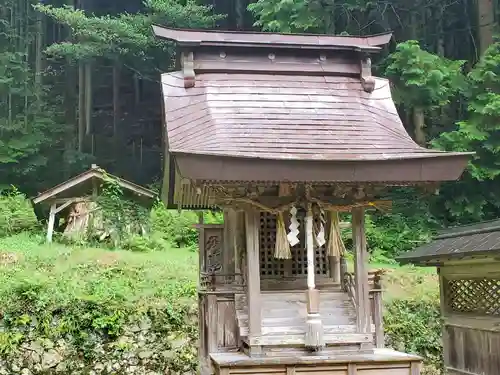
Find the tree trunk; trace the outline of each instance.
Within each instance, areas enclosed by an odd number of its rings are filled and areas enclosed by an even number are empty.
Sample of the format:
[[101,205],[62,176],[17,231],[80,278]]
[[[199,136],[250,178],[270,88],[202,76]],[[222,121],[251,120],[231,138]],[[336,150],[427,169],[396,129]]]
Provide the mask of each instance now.
[[419,107],[415,107],[413,110],[413,124],[414,128],[415,140],[419,145],[424,147],[426,144],[425,121],[424,111],[423,109]]
[[80,62],[78,72],[79,79],[78,88],[78,151],[83,152],[84,139],[85,133],[85,74],[84,63]]
[[36,24],[37,28],[36,35],[36,45],[35,80],[37,99],[39,103],[41,99],[42,87],[42,78],[43,62],[42,58],[43,40],[43,31],[44,27],[42,14],[39,12],[37,12],[36,19]]
[[495,17],[495,8],[493,0],[477,0],[478,29],[479,45],[480,55],[483,55],[486,50],[493,42],[494,29]]
[[119,141],[120,137],[119,128],[119,124],[121,117],[120,95],[121,79],[121,68],[119,62],[115,60],[113,67],[113,135],[114,155],[119,155]]
[[92,123],[92,66],[90,62],[85,63],[85,124],[86,132],[85,130],[86,135],[90,135],[91,131]]
[[438,14],[439,14],[437,21],[436,19],[437,25],[437,31],[436,48],[437,55],[441,57],[445,57],[445,36],[443,26],[444,10],[441,6],[437,5],[439,6]]
[[244,25],[245,5],[244,6],[245,1],[243,0],[235,0],[235,4],[236,22],[236,27],[239,31],[244,29]]

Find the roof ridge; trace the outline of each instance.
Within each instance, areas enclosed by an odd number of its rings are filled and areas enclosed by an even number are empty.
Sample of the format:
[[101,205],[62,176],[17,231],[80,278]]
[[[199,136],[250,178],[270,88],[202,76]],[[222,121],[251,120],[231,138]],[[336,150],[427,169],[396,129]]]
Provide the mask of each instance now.
[[[210,29],[190,29],[174,28],[153,24],[153,31],[156,36],[169,40],[175,41],[180,44],[201,45],[223,44],[228,45],[239,45],[244,44],[250,46],[266,46],[275,48],[281,45],[294,46],[298,47],[303,46],[315,46],[319,48],[336,47],[346,47],[359,48],[368,51],[376,51],[380,49],[380,46],[386,45],[392,39],[392,31],[377,34],[360,36],[350,35],[343,35],[296,33],[259,32],[245,31],[237,31]],[[261,38],[265,34],[268,38]],[[351,43],[344,42],[351,40]]]
[[[434,239],[443,239],[456,237],[463,236],[467,236],[475,234],[486,233],[500,230],[500,219],[494,219],[475,223],[466,224],[444,229],[438,232]],[[497,223],[497,225],[489,226],[482,228],[478,228],[474,229],[472,228],[480,226]]]

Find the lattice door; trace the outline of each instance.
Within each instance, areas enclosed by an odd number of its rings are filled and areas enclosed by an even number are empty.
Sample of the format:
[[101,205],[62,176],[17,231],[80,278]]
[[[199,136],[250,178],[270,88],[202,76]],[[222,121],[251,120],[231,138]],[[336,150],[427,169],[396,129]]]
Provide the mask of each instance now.
[[285,276],[285,265],[284,260],[276,259],[274,257],[276,238],[276,216],[268,213],[262,212],[260,215],[260,255],[261,259],[260,264],[260,273],[262,277]]
[[445,298],[447,307],[452,311],[462,313],[469,313],[477,315],[500,316],[500,279],[448,279],[445,284]]
[[[260,213],[260,237],[261,277],[285,276],[286,270],[286,261],[274,258],[275,245],[276,239],[276,216],[265,212]],[[298,219],[300,226],[300,243],[291,249],[292,257],[290,264],[290,270],[291,276],[307,276],[307,252],[305,248],[305,230],[304,219],[301,215]],[[317,275],[328,275],[328,261],[325,246],[315,249],[315,270]],[[285,218],[285,224],[288,228],[289,222]]]

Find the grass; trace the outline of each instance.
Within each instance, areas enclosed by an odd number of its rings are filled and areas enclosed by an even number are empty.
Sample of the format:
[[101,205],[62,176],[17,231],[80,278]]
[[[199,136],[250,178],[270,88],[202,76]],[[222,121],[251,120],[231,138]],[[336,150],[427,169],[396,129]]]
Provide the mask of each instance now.
[[63,295],[66,300],[73,298],[94,298],[100,300],[122,300],[129,303],[161,301],[172,297],[174,284],[194,289],[197,276],[198,259],[197,254],[186,249],[178,249],[172,248],[162,252],[138,253],[120,250],[112,251],[104,249],[71,247],[58,244],[43,244],[43,239],[25,234],[22,234],[0,240],[0,299],[19,285],[25,283],[41,285],[45,293],[52,298]]
[[[21,283],[28,282],[42,285],[48,294],[69,297],[90,297],[102,300],[112,300],[121,299],[131,303],[150,301],[161,301],[172,297],[172,285],[183,285],[188,288],[195,288],[198,272],[198,253],[184,249],[171,248],[161,252],[138,253],[119,250],[112,251],[106,249],[70,247],[58,244],[43,244],[43,238],[31,236],[27,234],[20,234],[9,238],[0,239],[0,298]],[[434,269],[390,264],[371,264],[372,269],[387,269],[383,284],[386,300],[403,297],[428,298],[436,298],[438,291],[437,277]]]

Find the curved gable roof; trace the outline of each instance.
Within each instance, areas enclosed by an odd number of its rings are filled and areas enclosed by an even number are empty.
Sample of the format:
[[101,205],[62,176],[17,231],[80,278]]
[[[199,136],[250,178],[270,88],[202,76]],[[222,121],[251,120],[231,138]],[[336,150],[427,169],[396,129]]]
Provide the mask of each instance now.
[[[182,70],[162,75],[162,82],[168,150],[174,157],[177,170],[182,177],[198,180],[239,181],[414,182],[457,180],[466,166],[470,153],[451,153],[425,149],[417,145],[405,131],[392,99],[388,81],[371,76],[370,63],[360,45],[371,47],[388,42],[388,37],[339,37],[303,35],[299,36],[281,35],[288,45],[285,51],[277,36],[270,35],[270,41],[265,39],[265,34],[231,33],[163,29],[162,37],[176,40],[180,48],[179,61]],[[325,46],[336,47],[341,46],[349,51],[331,52]],[[316,46],[314,51],[303,50],[303,45]]]

